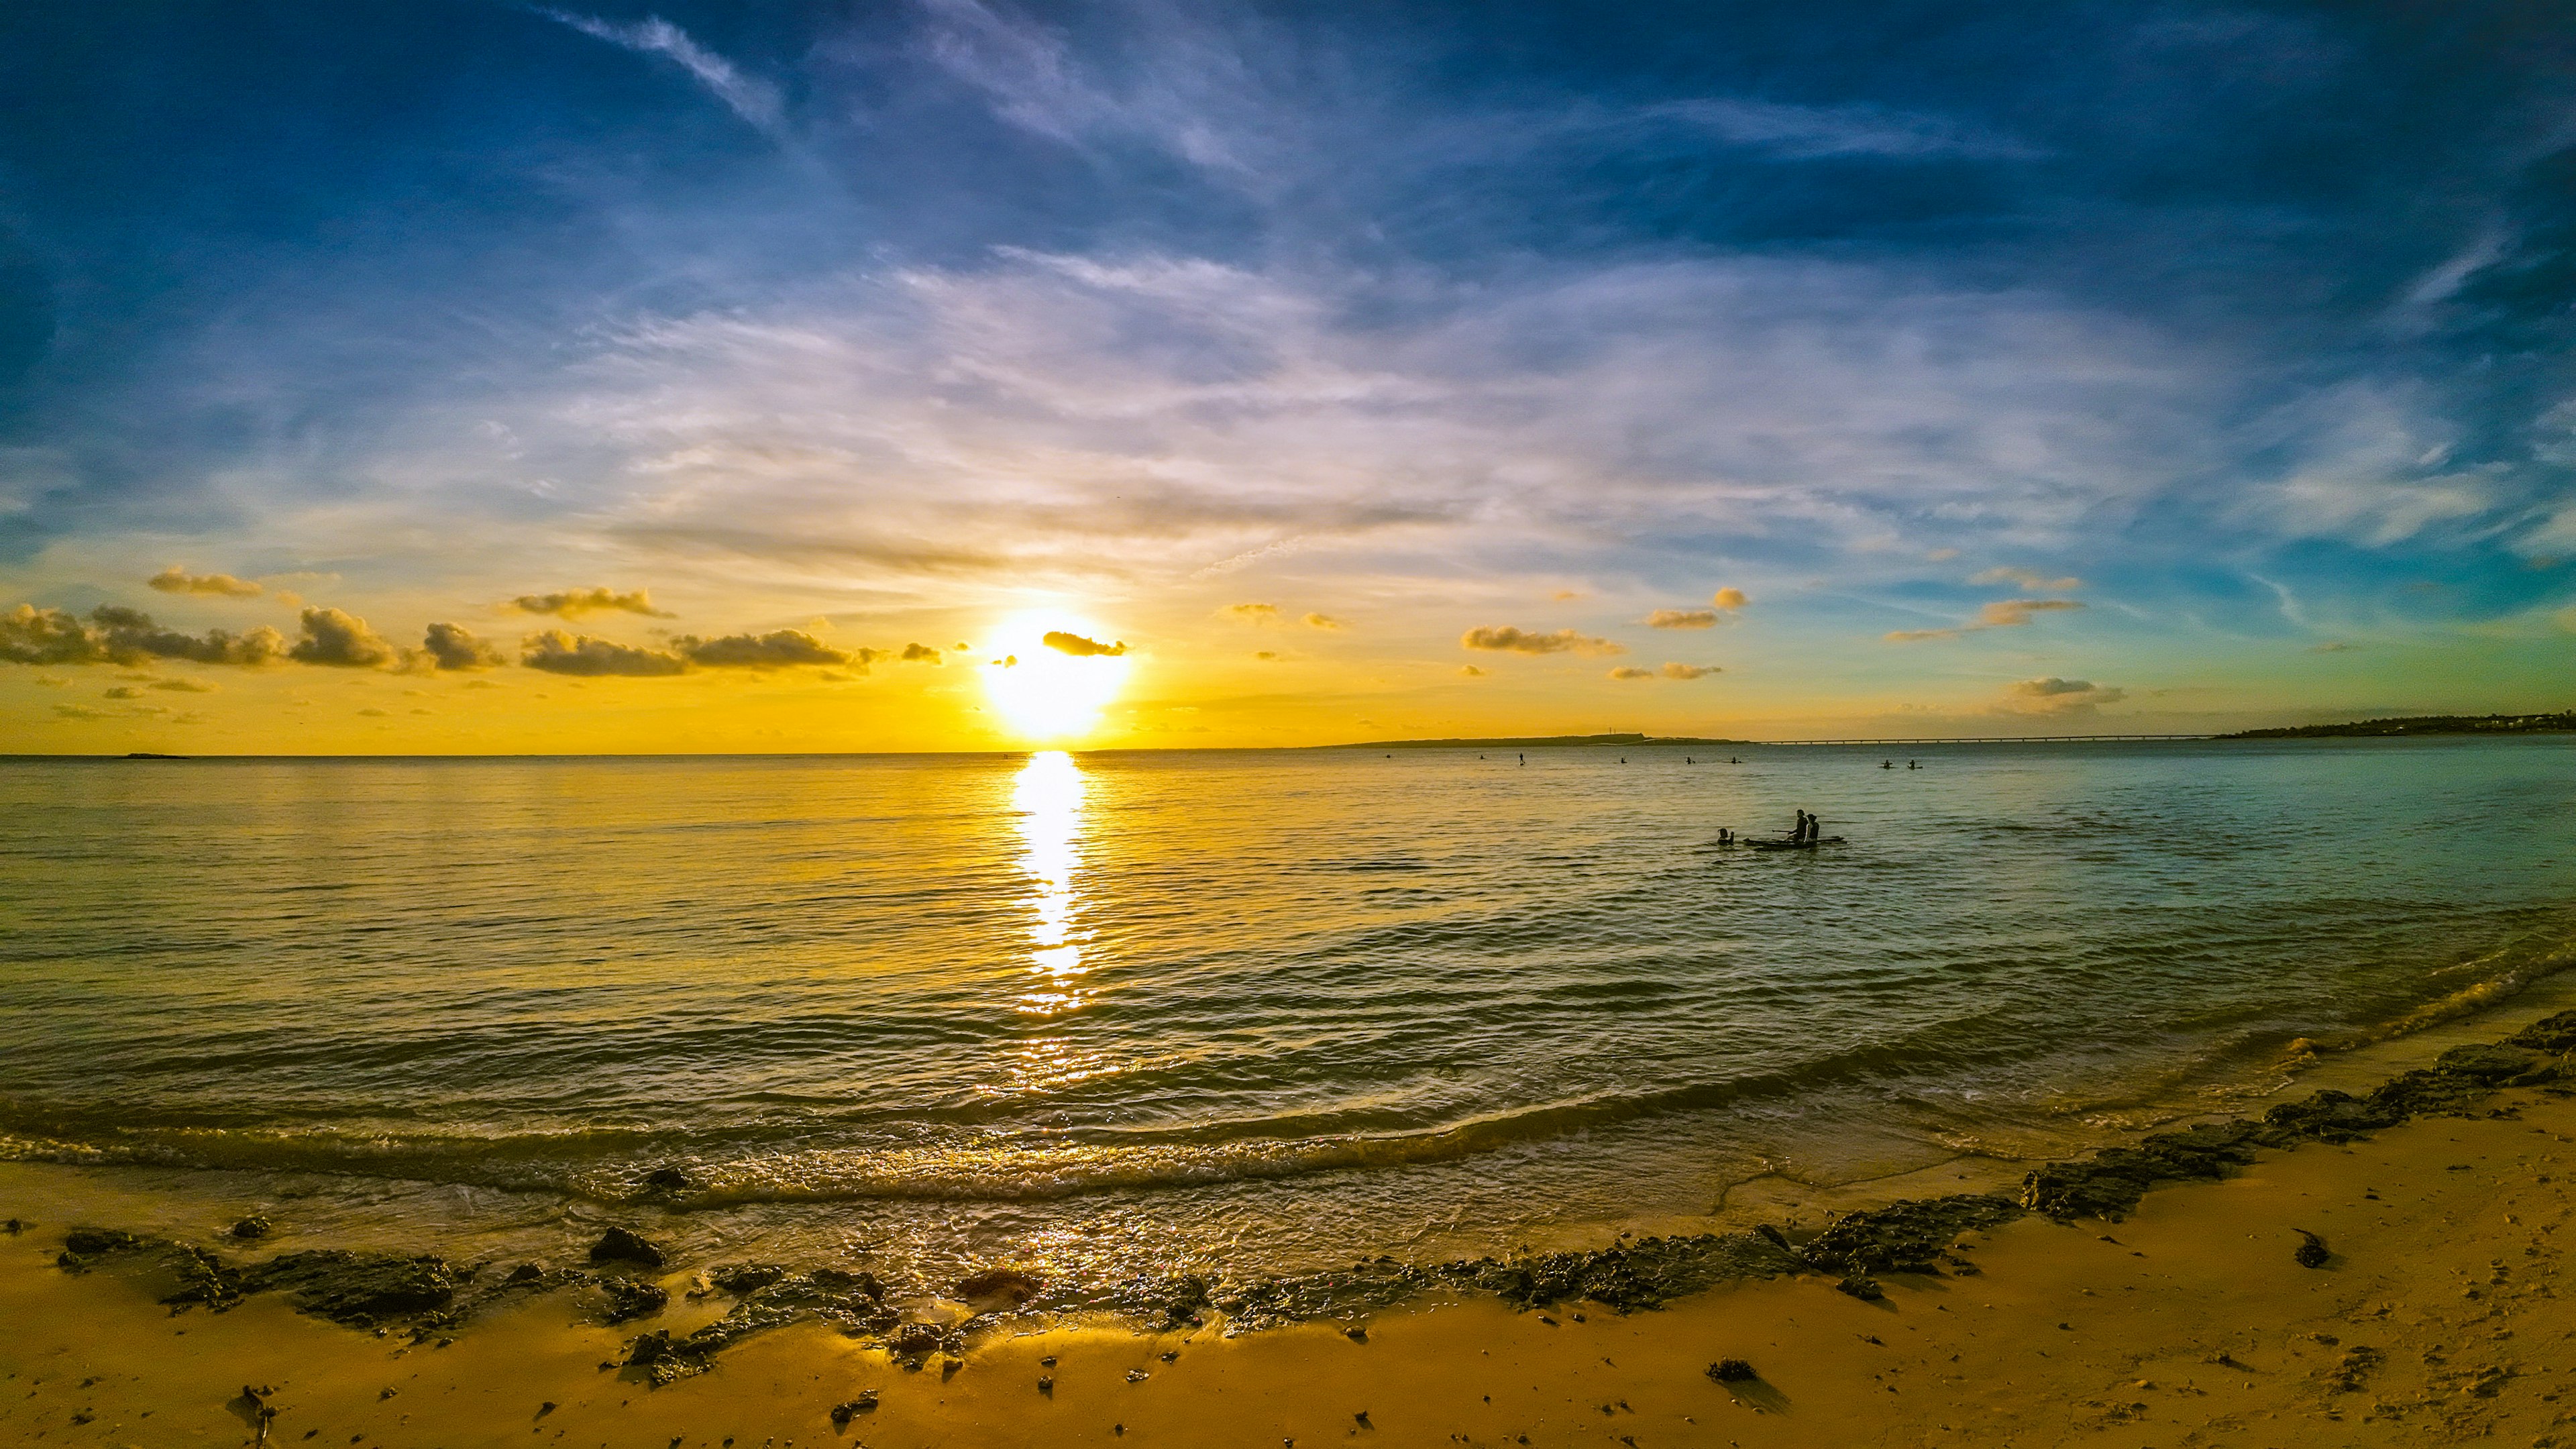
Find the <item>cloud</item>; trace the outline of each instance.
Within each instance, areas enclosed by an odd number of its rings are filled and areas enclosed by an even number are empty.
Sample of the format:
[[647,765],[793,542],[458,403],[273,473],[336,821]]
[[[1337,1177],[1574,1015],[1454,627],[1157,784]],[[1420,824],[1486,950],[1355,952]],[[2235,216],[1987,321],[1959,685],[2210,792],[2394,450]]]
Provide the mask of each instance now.
[[427,626],[422,653],[436,669],[452,671],[474,671],[506,664],[506,656],[497,646],[474,635],[458,624],[434,622]]
[[1721,668],[1717,666],[1702,666],[1673,662],[1668,662],[1661,666],[1660,673],[1663,678],[1678,680],[1695,680],[1721,673]]
[[934,647],[919,643],[907,643],[898,657],[900,662],[923,662],[933,665],[940,665],[944,663],[942,651]]
[[0,615],[0,662],[27,664],[138,664],[152,658],[183,659],[198,663],[247,666],[272,662],[287,656],[285,636],[265,625],[238,635],[219,629],[198,637],[158,628],[148,614],[114,605],[93,609],[86,622],[65,611],[23,604]]
[[[757,635],[747,633],[703,640],[687,635],[673,641],[673,646],[687,662],[708,667],[764,670],[809,665],[842,665],[863,661],[849,652],[833,648],[801,630],[783,629]],[[861,651],[872,657],[874,651]]]
[[1961,637],[1963,630],[1958,628],[1936,628],[1934,629],[1890,631],[1882,637],[1886,642],[1905,643],[1955,639]]
[[2359,649],[2360,645],[2345,641],[2327,641],[2311,646],[2309,652],[2326,653],[2348,652]]
[[149,687],[155,690],[168,692],[205,693],[217,692],[217,687],[211,684],[187,678],[169,678],[155,681]]
[[1265,650],[1256,652],[1253,657],[1263,661],[1275,661],[1281,657],[1277,652]]
[[305,608],[299,616],[303,637],[289,651],[290,657],[301,663],[340,668],[378,668],[397,662],[396,648],[374,633],[363,621],[335,608]]
[[104,690],[104,698],[126,700],[138,699],[142,697],[141,691],[133,686],[120,685]]
[[1303,616],[1302,622],[1310,627],[1323,630],[1340,630],[1346,627],[1344,622],[1317,612],[1309,612]]
[[55,715],[66,718],[84,720],[95,720],[113,718],[111,713],[80,705],[59,703],[51,706],[51,710]]
[[2115,702],[2125,697],[2125,690],[2083,680],[2049,676],[2018,681],[2006,686],[1999,707],[2008,712],[2029,713],[2064,713],[2088,711],[2098,706]]
[[190,575],[179,566],[173,565],[147,580],[149,587],[165,593],[211,595],[234,598],[257,597],[265,592],[260,584],[220,573],[201,575]]
[[1627,652],[1623,646],[1604,638],[1585,636],[1570,628],[1547,633],[1537,633],[1510,626],[1486,626],[1469,629],[1461,637],[1461,646],[1468,649],[1539,655],[1566,652],[1600,655],[1618,655]]
[[364,707],[355,712],[361,717],[386,717],[389,712],[381,708],[371,707]]
[[742,119],[765,132],[777,134],[783,125],[784,108],[780,92],[771,84],[742,74],[731,62],[700,45],[678,27],[655,16],[629,25],[548,8],[539,12],[585,34],[638,53],[661,55],[675,62]]
[[2032,570],[2015,567],[1995,567],[1972,576],[1968,581],[1972,586],[2011,582],[2035,592],[2063,592],[2080,587],[2082,580],[2072,576],[2050,579]]
[[2087,607],[2079,601],[2058,599],[2016,599],[1987,603],[1980,611],[1980,627],[2016,627],[2031,624],[2034,613],[2081,610]]
[[1742,609],[1749,601],[1742,589],[1731,587],[1720,587],[1712,597],[1713,604],[1719,609],[1732,612]]
[[1282,614],[1277,606],[1269,603],[1246,602],[1227,605],[1218,611],[1220,617],[1243,623],[1265,624],[1278,622]]
[[1667,608],[1654,610],[1645,621],[1650,627],[1660,629],[1713,629],[1719,618],[1714,610],[1688,610]]
[[588,677],[616,676],[643,677],[676,675],[686,671],[687,661],[675,654],[627,646],[589,636],[574,636],[560,630],[545,630],[528,636],[523,642],[521,661],[526,667],[561,675]]
[[1122,641],[1112,644],[1103,644],[1086,637],[1062,631],[1051,631],[1042,636],[1042,641],[1046,646],[1075,657],[1118,656],[1126,653],[1129,647]]
[[1475,665],[1469,664],[1460,666],[1459,673],[1463,676],[1471,678],[1479,678],[1488,677],[1489,671]]
[[538,595],[520,595],[508,605],[520,612],[573,619],[589,613],[619,611],[660,618],[676,616],[654,608],[645,589],[620,594],[604,586]]
[[1653,671],[1637,667],[1621,666],[1608,671],[1608,678],[1625,681],[1653,679],[1655,675]]

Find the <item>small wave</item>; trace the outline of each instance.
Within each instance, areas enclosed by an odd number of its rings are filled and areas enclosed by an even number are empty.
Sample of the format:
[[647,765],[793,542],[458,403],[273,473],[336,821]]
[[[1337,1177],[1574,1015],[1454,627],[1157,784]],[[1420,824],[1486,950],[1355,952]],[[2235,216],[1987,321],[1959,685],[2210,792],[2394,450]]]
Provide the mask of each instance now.
[[2475,973],[2477,979],[2432,999],[2415,1004],[2389,1019],[2310,1037],[2300,1037],[2287,1044],[2283,1054],[2293,1062],[2319,1055],[2339,1054],[2398,1039],[2489,1010],[2548,978],[2576,966],[2576,940],[2560,938],[2542,942],[2518,941],[2461,964],[2445,974]]

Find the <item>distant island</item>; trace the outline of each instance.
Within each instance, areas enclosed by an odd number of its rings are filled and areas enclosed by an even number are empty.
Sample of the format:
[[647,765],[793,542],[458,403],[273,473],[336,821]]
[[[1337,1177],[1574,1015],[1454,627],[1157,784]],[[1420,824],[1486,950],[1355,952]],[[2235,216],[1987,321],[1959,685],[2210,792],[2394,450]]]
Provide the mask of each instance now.
[[1755,741],[1699,737],[1654,737],[1639,733],[1614,733],[1610,734],[1531,737],[1455,738],[1370,741],[1314,748],[1372,749],[1524,749],[1592,746],[1705,745],[1751,746]]
[[2576,731],[2576,711],[2554,713],[2400,717],[2298,727],[2250,730],[2215,737],[2224,740],[2563,732]]

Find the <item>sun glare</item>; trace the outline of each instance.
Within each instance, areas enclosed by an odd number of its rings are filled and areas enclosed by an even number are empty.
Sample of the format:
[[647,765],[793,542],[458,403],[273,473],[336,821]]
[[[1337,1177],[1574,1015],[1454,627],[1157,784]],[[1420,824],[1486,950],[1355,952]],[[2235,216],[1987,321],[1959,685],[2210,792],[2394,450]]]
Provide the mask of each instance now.
[[[1132,662],[1121,653],[1106,652],[1120,647],[1115,637],[1084,619],[1051,614],[1020,616],[992,631],[981,668],[988,697],[1014,731],[1033,743],[1077,740],[1097,726],[1101,713],[1124,689]],[[1046,642],[1051,633],[1101,647],[1101,653],[1071,654]]]

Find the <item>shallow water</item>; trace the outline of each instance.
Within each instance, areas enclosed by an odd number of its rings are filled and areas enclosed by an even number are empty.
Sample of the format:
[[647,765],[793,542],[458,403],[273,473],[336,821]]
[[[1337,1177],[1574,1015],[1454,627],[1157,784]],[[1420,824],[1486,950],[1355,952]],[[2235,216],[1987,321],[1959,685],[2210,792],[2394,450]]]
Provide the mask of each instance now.
[[[2304,1040],[2347,1045],[2490,1002],[2561,965],[2576,926],[2576,743],[2532,739],[1918,748],[1915,772],[1845,748],[1688,749],[1354,752],[689,759],[5,762],[0,783],[0,1156],[115,1163],[344,1232],[422,1231],[524,1248],[639,1214],[704,1256],[833,1252],[919,1282],[994,1257],[1047,1264],[1068,1284],[1178,1268],[1248,1273],[1600,1237],[1627,1224],[1699,1224],[1744,1184],[1825,1186],[1970,1158],[2050,1152],[2280,1084]],[[1718,850],[1717,826],[1777,832],[1802,805],[1850,843],[1803,855]],[[644,1203],[642,1175],[671,1165],[693,1180],[674,1201]]]

